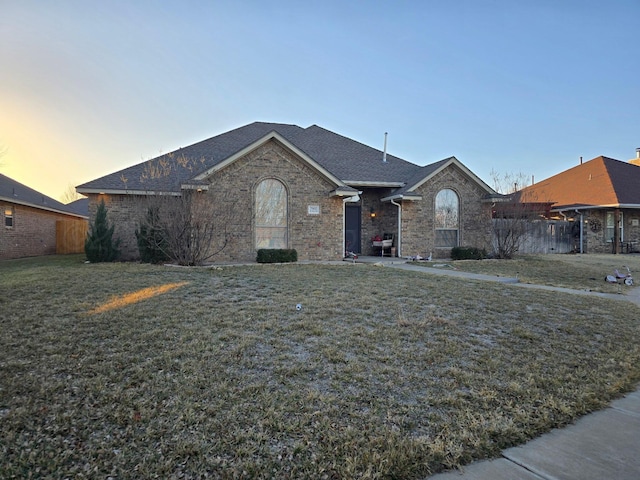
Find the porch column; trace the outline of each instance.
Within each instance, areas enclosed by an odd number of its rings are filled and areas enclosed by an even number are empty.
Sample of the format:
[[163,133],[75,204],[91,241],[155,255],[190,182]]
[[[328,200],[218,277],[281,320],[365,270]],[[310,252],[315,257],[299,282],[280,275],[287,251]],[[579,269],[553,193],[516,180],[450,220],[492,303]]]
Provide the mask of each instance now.
[[621,245],[620,230],[620,210],[615,208],[614,213],[614,235],[613,240],[614,244],[613,253],[617,254],[621,253]]

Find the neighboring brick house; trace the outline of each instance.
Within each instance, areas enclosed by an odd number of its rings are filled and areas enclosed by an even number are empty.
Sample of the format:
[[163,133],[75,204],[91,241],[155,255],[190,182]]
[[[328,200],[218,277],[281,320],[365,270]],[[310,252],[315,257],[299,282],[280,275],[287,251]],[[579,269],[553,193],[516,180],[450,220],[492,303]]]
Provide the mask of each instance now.
[[79,253],[83,251],[83,243],[88,223],[88,209],[84,213],[76,206],[65,205],[22,184],[0,173],[0,211],[2,215],[2,224],[0,228],[0,259],[6,259],[62,253]]
[[590,160],[523,189],[519,193],[521,202],[551,202],[551,217],[574,220],[576,227],[574,231],[576,250],[585,253],[624,253],[640,250],[640,168],[637,163],[640,159],[640,153],[637,158],[626,162],[602,156]]
[[[496,193],[453,156],[427,166],[419,166],[315,125],[305,128],[293,125],[256,122],[78,186],[77,191],[89,197],[92,219],[100,201],[104,200],[125,260],[138,258],[135,232],[144,213],[144,200],[151,192],[179,195],[186,190],[196,190],[198,194],[211,196],[214,202],[232,204],[237,212],[230,227],[232,240],[213,261],[254,261],[259,248],[296,248],[300,260],[327,260],[343,258],[345,250],[363,254],[382,253],[372,247],[371,238],[386,235],[393,237],[394,251],[400,256],[429,255],[448,257],[452,247],[462,245],[485,247],[490,245],[490,205],[487,198]],[[164,168],[165,174],[157,175]]]

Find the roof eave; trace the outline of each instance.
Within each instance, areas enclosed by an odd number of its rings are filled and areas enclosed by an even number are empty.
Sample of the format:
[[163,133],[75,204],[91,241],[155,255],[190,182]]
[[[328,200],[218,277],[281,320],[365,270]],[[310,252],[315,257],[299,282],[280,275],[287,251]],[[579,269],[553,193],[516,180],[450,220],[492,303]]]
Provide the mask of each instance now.
[[181,185],[181,189],[184,190],[209,191],[209,186],[210,185],[197,182],[193,183],[186,183]]
[[12,203],[18,205],[29,207],[54,213],[62,214],[76,217],[84,219],[88,219],[88,216],[73,212],[45,206],[46,205],[40,205],[15,199],[15,198],[0,196],[0,200],[8,203]]
[[422,200],[422,196],[421,195],[413,194],[395,194],[397,195],[393,195],[381,198],[382,203],[383,202],[389,202],[398,200],[403,201],[417,201]]
[[358,195],[362,192],[350,187],[346,186],[340,186],[329,193],[330,198],[331,197],[335,196],[344,197],[350,197]]
[[141,196],[154,195],[165,195],[180,196],[181,192],[169,191],[141,190],[123,189],[109,189],[89,188],[85,188],[77,187],[76,190],[77,192],[85,195],[94,194],[102,195],[106,194],[111,195],[132,195],[136,196],[143,195]]
[[607,204],[605,205],[563,205],[553,206],[551,210],[554,211],[582,210],[609,209],[617,208],[618,209],[640,209],[640,204]]
[[390,182],[368,181],[344,180],[343,181],[344,184],[356,187],[382,188],[397,188],[402,187],[406,184],[403,182]]

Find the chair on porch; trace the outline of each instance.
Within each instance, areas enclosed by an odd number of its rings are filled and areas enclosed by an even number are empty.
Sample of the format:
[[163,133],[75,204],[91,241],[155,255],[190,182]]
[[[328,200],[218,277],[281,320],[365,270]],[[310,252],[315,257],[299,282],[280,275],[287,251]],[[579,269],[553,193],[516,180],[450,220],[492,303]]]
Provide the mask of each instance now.
[[393,247],[394,243],[394,234],[390,233],[384,233],[382,239],[383,240],[375,241],[377,240],[372,241],[372,246],[374,250],[380,249],[380,256],[388,255],[386,256],[392,256]]

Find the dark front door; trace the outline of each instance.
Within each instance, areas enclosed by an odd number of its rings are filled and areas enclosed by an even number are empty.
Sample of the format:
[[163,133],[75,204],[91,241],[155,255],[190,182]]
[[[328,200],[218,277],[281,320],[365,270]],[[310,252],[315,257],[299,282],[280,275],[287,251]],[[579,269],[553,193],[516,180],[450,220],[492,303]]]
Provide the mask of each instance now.
[[347,252],[361,253],[361,205],[349,205],[348,202],[345,206],[345,248]]

